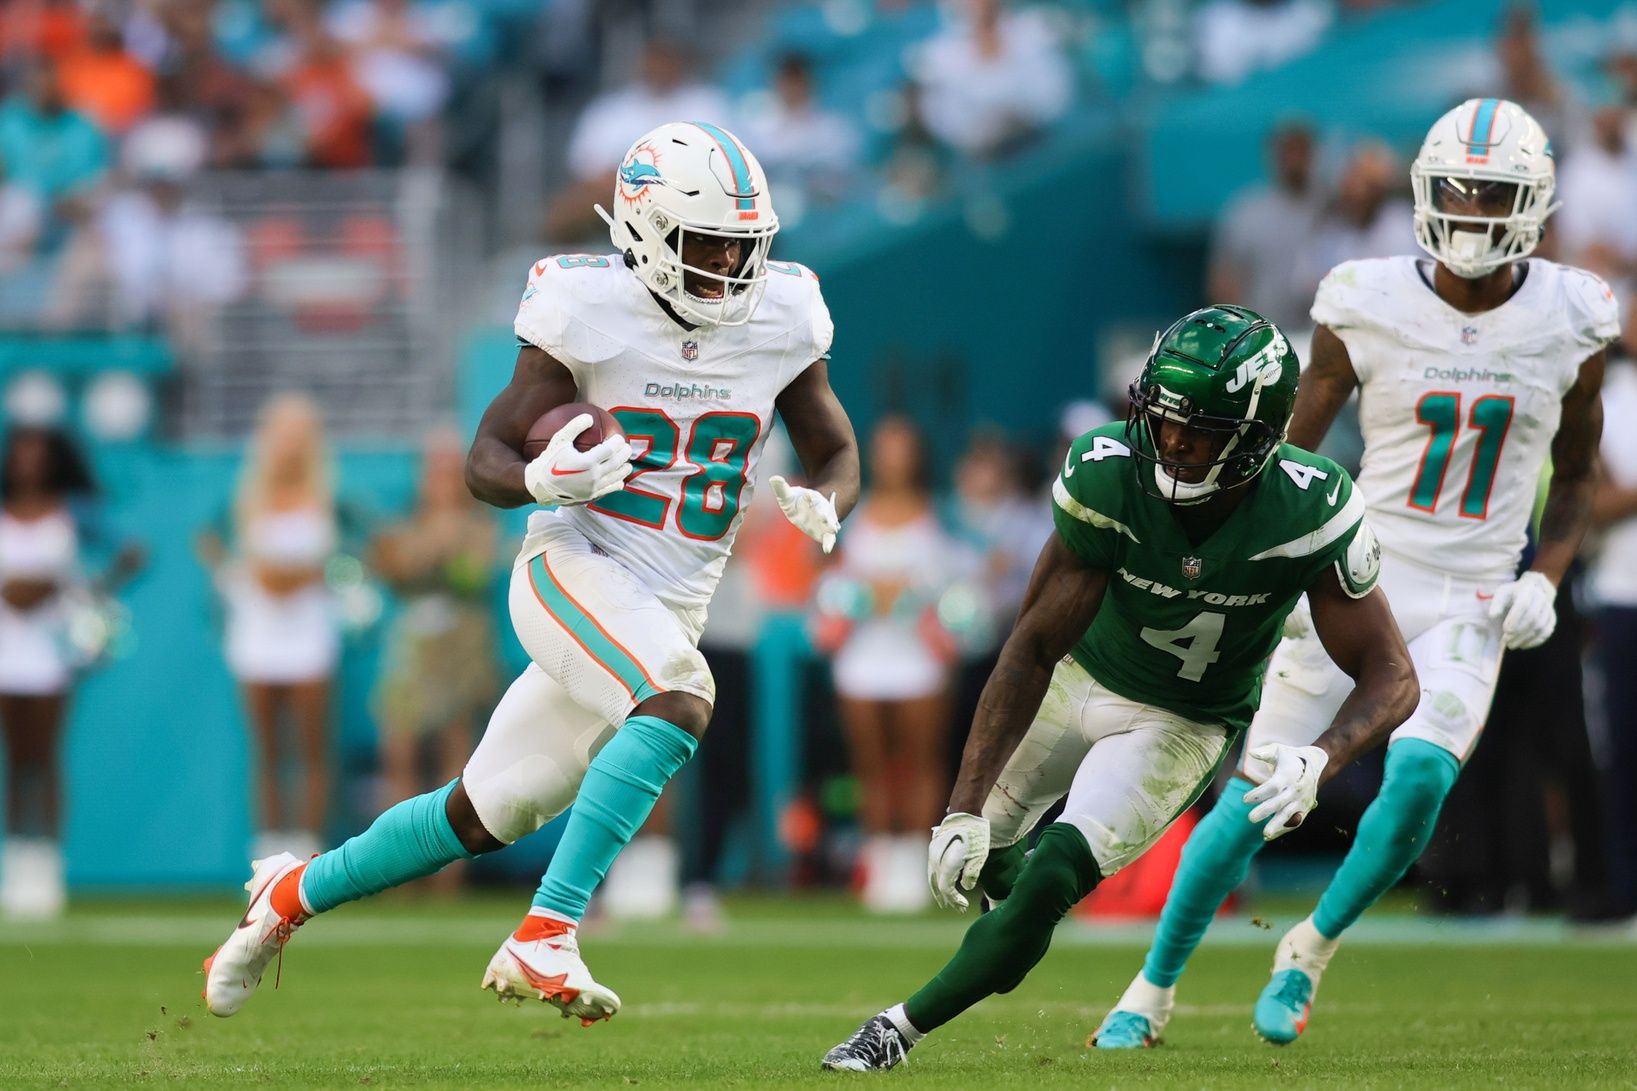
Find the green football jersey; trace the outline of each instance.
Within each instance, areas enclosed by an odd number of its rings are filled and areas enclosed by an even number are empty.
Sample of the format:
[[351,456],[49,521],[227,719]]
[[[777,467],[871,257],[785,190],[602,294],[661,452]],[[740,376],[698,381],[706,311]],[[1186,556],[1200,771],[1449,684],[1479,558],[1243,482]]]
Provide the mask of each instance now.
[[1364,522],[1365,504],[1346,471],[1333,461],[1289,445],[1281,446],[1250,488],[1252,492],[1213,534],[1192,545],[1169,503],[1141,489],[1122,422],[1088,432],[1074,443],[1053,488],[1056,533],[1085,561],[1110,573],[1107,591],[1093,623],[1071,651],[1074,658],[1098,681],[1121,696],[1174,711],[1191,719],[1246,727],[1257,706],[1266,662],[1280,640],[1284,620],[1299,597],[1327,567],[1335,565],[1346,592],[1360,598],[1374,586],[1379,551]]

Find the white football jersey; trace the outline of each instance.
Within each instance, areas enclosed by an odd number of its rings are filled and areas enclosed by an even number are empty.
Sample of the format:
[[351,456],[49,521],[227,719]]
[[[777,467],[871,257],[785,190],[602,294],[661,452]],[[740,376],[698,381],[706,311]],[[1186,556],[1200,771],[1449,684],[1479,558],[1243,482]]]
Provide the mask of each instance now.
[[796,376],[829,351],[834,329],[814,273],[795,263],[769,261],[766,292],[746,325],[686,329],[668,315],[618,254],[549,256],[533,265],[514,325],[518,338],[549,353],[573,373],[580,399],[612,411],[632,445],[635,469],[622,489],[588,505],[563,507],[556,517],[540,511],[530,520],[558,517],[568,520],[595,546],[623,563],[661,599],[683,607],[708,604],[752,495],[755,468],[774,419],[775,399]]
[[1512,579],[1525,544],[1540,476],[1560,421],[1561,401],[1576,380],[1581,362],[1618,336],[1618,308],[1606,283],[1588,272],[1540,259],[1527,260],[1525,281],[1506,303],[1488,312],[1467,315],[1446,304],[1430,286],[1431,263],[1411,256],[1344,262],[1329,273],[1320,286],[1310,315],[1342,339],[1360,382],[1360,421],[1365,447],[1357,483],[1367,499],[1370,521],[1386,551],[1459,576],[1499,581]]

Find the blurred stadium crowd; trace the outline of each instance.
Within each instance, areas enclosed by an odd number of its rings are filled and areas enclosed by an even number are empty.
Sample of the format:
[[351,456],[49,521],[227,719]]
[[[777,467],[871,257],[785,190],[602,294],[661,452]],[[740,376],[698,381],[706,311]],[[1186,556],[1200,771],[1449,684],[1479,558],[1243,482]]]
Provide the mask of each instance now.
[[[606,245],[593,212],[632,137],[666,120],[709,117],[736,131],[766,166],[788,237],[830,210],[861,206],[890,228],[931,216],[973,175],[1045,163],[1055,135],[1089,120],[1137,131],[1146,105],[1170,88],[1235,87],[1320,49],[1404,0],[1084,0],[1077,2],[846,0],[776,5],[643,0],[12,0],[0,7],[0,333],[24,340],[115,333],[157,338],[177,366],[158,388],[157,441],[249,441],[236,488],[191,542],[92,531],[86,471],[49,370],[9,371],[0,535],[0,712],[7,744],[8,834],[0,898],[14,912],[51,911],[62,899],[60,752],[74,678],[109,651],[95,624],[141,559],[195,548],[224,605],[222,649],[252,731],[256,830],[283,843],[332,844],[378,806],[453,776],[496,697],[507,633],[493,593],[512,543],[460,484],[461,436],[441,426],[455,400],[451,330],[509,317],[520,268],[545,251]],[[750,815],[757,645],[772,618],[800,618],[810,644],[799,793],[777,818],[799,884],[854,883],[868,906],[889,913],[924,906],[924,831],[937,820],[965,725],[1051,523],[1042,485],[1066,441],[1116,414],[1132,360],[1105,355],[1099,384],[1040,370],[1060,418],[1025,437],[986,427],[955,438],[960,457],[935,463],[915,404],[867,418],[865,499],[829,565],[764,503],[750,509],[704,642],[722,695],[711,737],[677,804],[621,857],[604,896],[612,912],[667,913],[689,880],[688,912],[706,926]],[[1584,575],[1565,586],[1558,635],[1543,649],[1510,655],[1492,722],[1419,872],[1433,905],[1452,911],[1559,910],[1601,919],[1637,911],[1637,448],[1622,422],[1637,414],[1637,371],[1622,361],[1608,375],[1605,482]],[[1182,242],[1174,268],[1198,300],[1242,302],[1272,317],[1303,345],[1314,288],[1329,267],[1351,258],[1413,253],[1406,145],[1284,109],[1264,117],[1266,179],[1224,203],[1213,227]],[[1541,254],[1598,271],[1632,308],[1637,282],[1637,5],[1598,23],[1599,50],[1568,79],[1550,65],[1534,11],[1520,4],[1477,32],[1489,43],[1468,89],[1518,100],[1553,134],[1562,204]],[[351,496],[327,449],[424,434],[413,503],[390,515]],[[334,714],[344,640],[381,649],[369,714],[380,745],[372,762],[341,762]],[[1338,781],[1328,816],[1345,827],[1370,798],[1369,767]],[[1069,214],[1123,217],[1131,203],[1110,180],[1108,199]],[[140,394],[114,392],[101,420],[143,415]],[[1282,856],[1337,848],[1306,830]],[[383,624],[359,588],[394,600]],[[81,641],[37,638],[48,626],[90,633]],[[1356,460],[1357,441],[1341,435],[1330,454]],[[969,202],[969,230],[989,230]]]

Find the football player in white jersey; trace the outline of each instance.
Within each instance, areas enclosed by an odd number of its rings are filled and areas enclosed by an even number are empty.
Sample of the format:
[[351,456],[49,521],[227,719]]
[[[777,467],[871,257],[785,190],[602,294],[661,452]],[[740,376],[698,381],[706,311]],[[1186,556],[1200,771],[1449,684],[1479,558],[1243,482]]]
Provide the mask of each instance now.
[[[1321,975],[1347,927],[1402,876],[1429,839],[1441,806],[1486,721],[1504,648],[1534,648],[1554,631],[1556,589],[1588,526],[1602,418],[1599,398],[1607,345],[1618,336],[1617,306],[1607,285],[1590,273],[1530,256],[1553,209],[1554,169],[1547,134],[1515,103],[1490,98],[1469,100],[1434,123],[1412,168],[1417,242],[1433,258],[1399,257],[1342,263],[1321,282],[1311,313],[1317,325],[1288,440],[1311,450],[1321,441],[1340,407],[1357,388],[1365,447],[1359,479],[1382,550],[1381,581],[1412,654],[1423,692],[1417,711],[1391,735],[1381,790],[1359,823],[1353,846],[1312,913],[1279,940],[1271,980],[1255,1005],[1254,1028],[1269,1043],[1291,1043],[1306,1025]],[[1267,771],[1248,760],[1189,840],[1144,966],[1096,1033],[1099,1048],[1140,1048],[1156,1040],[1172,1012],[1176,981],[1223,899],[1241,882],[1263,839],[1243,795]],[[1326,725],[1351,684],[1299,623],[1270,660],[1262,704],[1249,729],[1245,751],[1271,742],[1305,747]],[[1549,457],[1553,468],[1532,566],[1517,574],[1540,475]],[[1305,749],[1307,761],[1323,764],[1323,752]]]
[[[646,819],[665,784],[690,757],[711,716],[715,685],[697,644],[775,413],[783,420],[811,487],[769,479],[783,514],[828,552],[859,491],[859,456],[853,430],[827,379],[832,326],[814,273],[767,257],[778,224],[760,165],[732,134],[709,123],[670,123],[635,143],[618,170],[609,222],[615,253],[547,257],[532,267],[514,326],[521,345],[513,378],[484,413],[467,461],[467,480],[474,494],[495,506],[552,505],[533,514],[512,575],[510,603],[514,629],[533,661],[502,698],[462,776],[441,790],[397,804],[342,847],[304,862],[283,853],[255,863],[249,910],[234,933],[206,963],[206,1005],[220,1017],[238,1011],[295,927],[318,913],[514,842],[576,804],[528,915],[492,958],[482,981],[502,997],[535,997],[589,1023],[619,1011],[618,995],[595,981],[577,951],[577,923],[611,862]],[[624,431],[580,452],[573,442],[593,420],[578,414],[532,462],[518,454],[530,427],[548,410],[578,400],[612,410]]]

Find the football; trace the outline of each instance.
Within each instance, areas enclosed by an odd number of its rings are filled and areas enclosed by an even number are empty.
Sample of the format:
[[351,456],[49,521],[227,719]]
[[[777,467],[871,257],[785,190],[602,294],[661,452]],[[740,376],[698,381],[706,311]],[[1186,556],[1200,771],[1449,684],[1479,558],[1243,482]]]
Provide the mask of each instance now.
[[592,426],[575,438],[574,446],[584,452],[611,436],[623,434],[617,419],[605,409],[588,403],[568,403],[553,408],[538,418],[527,433],[522,450],[525,459],[531,461],[543,452],[553,436],[576,416],[586,412],[593,417]]

